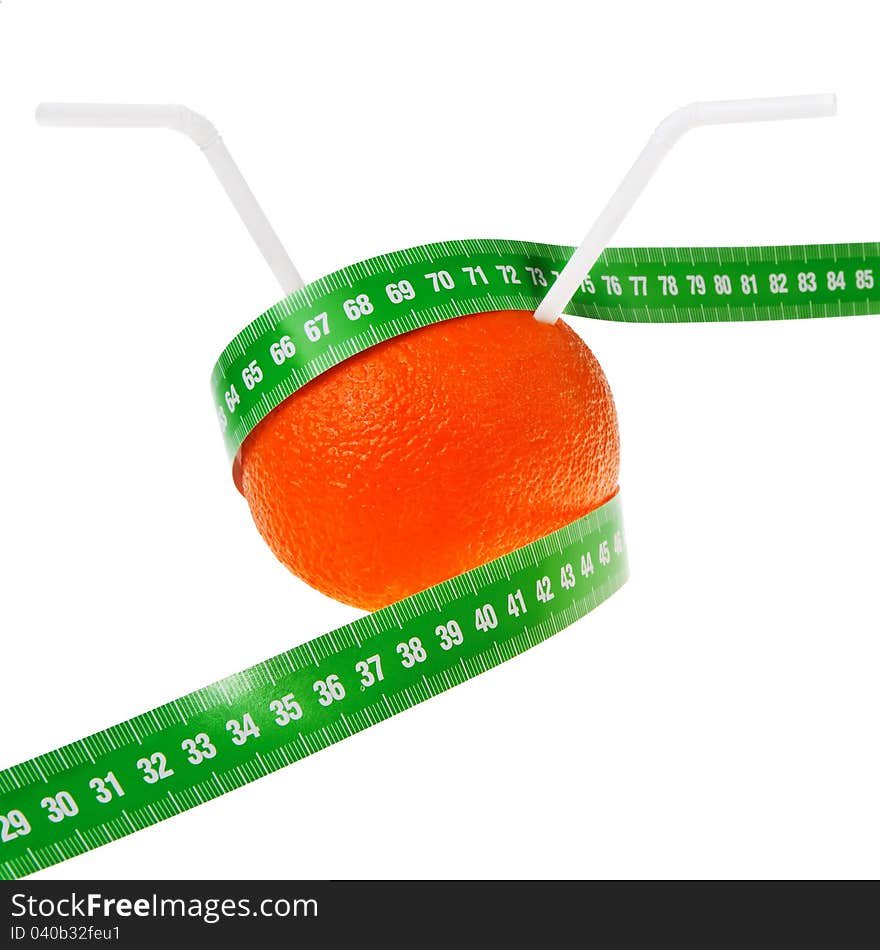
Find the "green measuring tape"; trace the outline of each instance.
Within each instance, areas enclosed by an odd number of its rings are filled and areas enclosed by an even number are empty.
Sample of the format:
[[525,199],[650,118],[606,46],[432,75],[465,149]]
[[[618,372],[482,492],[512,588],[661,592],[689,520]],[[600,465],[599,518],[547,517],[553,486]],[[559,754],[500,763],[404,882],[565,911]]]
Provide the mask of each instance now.
[[[15,879],[87,851],[180,813],[333,744],[483,672],[541,642],[589,612],[623,585],[628,565],[618,496],[601,508],[538,541],[149,712],[0,772],[0,879]],[[233,460],[250,430],[286,397],[325,370],[383,340],[455,316],[495,309],[533,310],[573,249],[521,242],[478,240],[429,245],[386,255],[341,270],[298,291],[255,320],[224,349],[211,379],[227,447]],[[875,314],[874,277],[880,266],[880,244],[807,246],[803,247],[607,250],[566,311],[573,314],[631,322],[735,321]]]
[[[297,389],[333,365],[381,341],[431,323],[487,310],[534,310],[575,248],[506,240],[464,240],[425,245],[376,257],[333,273],[288,296],[248,325],[223,351],[213,371],[212,386],[228,452],[233,459],[245,438],[263,417]],[[732,248],[606,249],[565,312],[570,314],[620,322],[663,323],[750,321],[860,315],[879,312],[880,243]]]
[[619,501],[615,498],[593,513],[525,547],[126,722],[0,773],[0,878],[17,878],[87,851],[172,816],[288,765],[453,687],[536,645],[589,612],[621,586],[628,574]]

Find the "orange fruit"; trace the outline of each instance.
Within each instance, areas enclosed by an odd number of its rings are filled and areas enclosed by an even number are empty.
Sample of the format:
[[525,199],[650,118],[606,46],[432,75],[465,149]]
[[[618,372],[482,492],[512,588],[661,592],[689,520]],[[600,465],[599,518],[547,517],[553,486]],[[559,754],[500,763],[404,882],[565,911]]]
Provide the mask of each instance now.
[[261,534],[279,559],[306,583],[339,600],[372,611],[518,548],[597,508],[617,492],[620,441],[611,391],[598,361],[577,334],[566,323],[542,324],[525,311],[497,311],[458,318],[409,332],[344,361],[297,391],[261,421],[243,444],[237,468],[238,482]]

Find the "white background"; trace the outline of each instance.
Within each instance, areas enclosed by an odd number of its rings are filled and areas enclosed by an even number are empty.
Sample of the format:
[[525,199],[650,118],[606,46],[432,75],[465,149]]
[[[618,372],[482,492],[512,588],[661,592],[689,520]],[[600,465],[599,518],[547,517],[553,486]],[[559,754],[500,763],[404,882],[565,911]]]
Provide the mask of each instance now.
[[[832,91],[840,93],[839,119],[694,132],[674,153],[617,237],[617,244],[803,243],[880,239],[877,13],[868,3],[738,3],[720,14],[709,4],[442,3],[292,4],[206,2],[133,4],[7,0],[0,7],[0,481],[0,766],[10,765],[180,695],[356,616],[292,578],[263,545],[229,476],[206,383],[215,357],[230,336],[279,296],[272,279],[194,146],[171,133],[38,130],[31,115],[39,99],[181,101],[213,118],[307,279],[389,248],[481,235],[576,243],[653,127],[666,112],[693,99]],[[880,317],[782,325],[626,326],[575,321],[608,373],[621,418],[623,488],[633,579],[601,610],[530,654],[331,750],[188,814],[44,873],[43,877],[876,876],[880,871],[878,728],[880,467],[878,448]]]

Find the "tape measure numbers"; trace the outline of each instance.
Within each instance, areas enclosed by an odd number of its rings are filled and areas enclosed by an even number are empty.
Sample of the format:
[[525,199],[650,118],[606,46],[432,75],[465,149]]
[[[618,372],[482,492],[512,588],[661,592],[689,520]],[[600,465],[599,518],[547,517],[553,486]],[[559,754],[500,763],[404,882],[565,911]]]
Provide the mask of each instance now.
[[621,586],[628,573],[619,498],[613,499],[597,511],[530,545],[138,717],[0,773],[0,878],[12,880],[85,852],[180,813],[314,753],[470,679],[541,642],[592,610]]
[[[233,459],[245,438],[261,419],[297,389],[343,359],[398,334],[450,318],[488,310],[534,310],[574,248],[503,240],[465,240],[426,245],[380,256],[340,270],[290,295],[249,324],[223,351],[211,376],[215,401],[228,452]],[[734,248],[607,249],[566,310],[569,314],[623,322],[750,321],[875,314],[880,304],[880,243],[859,244]]]
[[[0,878],[15,879],[95,848],[184,811],[329,746],[479,674],[541,642],[589,612],[623,584],[628,566],[618,496],[596,511],[527,546],[156,709],[0,773]],[[292,294],[251,323],[224,349],[211,379],[227,449],[233,460],[248,433],[291,393],[332,366],[395,335],[458,316],[494,309],[533,310],[573,248],[509,241],[477,240],[428,245],[386,255],[343,269]],[[880,244],[799,247],[607,250],[566,312],[617,321],[666,322],[759,320],[877,313],[874,279],[880,272]]]

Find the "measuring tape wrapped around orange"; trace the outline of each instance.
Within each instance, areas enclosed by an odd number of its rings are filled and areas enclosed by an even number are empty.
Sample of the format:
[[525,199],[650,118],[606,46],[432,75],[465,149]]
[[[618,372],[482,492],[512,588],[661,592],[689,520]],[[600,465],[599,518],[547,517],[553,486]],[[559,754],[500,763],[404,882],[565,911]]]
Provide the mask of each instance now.
[[[295,573],[325,593],[373,612],[336,630],[101,732],[0,772],[0,878],[18,878],[161,821],[305,757],[494,667],[572,624],[616,591],[627,577],[627,556],[617,484],[619,455],[617,423],[611,392],[595,356],[557,313],[625,322],[753,321],[878,313],[879,244],[732,248],[596,249],[634,198],[631,177],[646,177],[638,162],[609,208],[580,249],[507,240],[464,240],[422,246],[375,257],[295,289],[236,336],[216,362],[211,384],[236,483],[247,499],[257,526],[277,556]],[[138,125],[172,125],[194,136],[223,177],[230,172],[217,132],[165,107],[143,107]],[[68,124],[132,124],[130,107],[48,107],[42,118]],[[292,286],[297,276],[254,203],[238,209],[276,270]],[[814,114],[799,100],[771,100],[759,118]],[[660,144],[667,149],[672,133],[661,125]],[[572,299],[553,305],[554,292]]]

